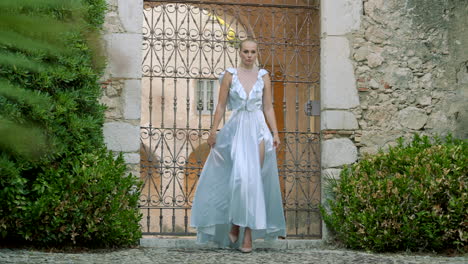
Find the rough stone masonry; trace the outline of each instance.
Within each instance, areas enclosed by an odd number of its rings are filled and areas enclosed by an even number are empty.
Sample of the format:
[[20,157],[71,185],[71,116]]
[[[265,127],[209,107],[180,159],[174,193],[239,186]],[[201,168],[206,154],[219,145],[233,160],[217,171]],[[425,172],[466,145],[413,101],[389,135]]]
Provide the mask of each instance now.
[[359,149],[359,153],[376,153],[379,148],[385,148],[395,144],[398,137],[410,138],[413,133],[446,135],[450,132],[459,138],[468,138],[468,132],[468,15],[468,0],[364,0],[360,29],[348,35],[352,51],[352,57],[359,94],[360,104],[352,110],[358,120],[359,128],[351,137]]
[[103,129],[105,142],[108,148],[116,153],[122,152],[129,170],[133,175],[139,177],[140,147],[141,81],[141,56],[142,38],[141,34],[142,28],[142,0],[107,0],[107,11],[103,27],[104,43],[107,54],[107,67],[102,78],[103,94],[100,101],[107,106],[106,117]]

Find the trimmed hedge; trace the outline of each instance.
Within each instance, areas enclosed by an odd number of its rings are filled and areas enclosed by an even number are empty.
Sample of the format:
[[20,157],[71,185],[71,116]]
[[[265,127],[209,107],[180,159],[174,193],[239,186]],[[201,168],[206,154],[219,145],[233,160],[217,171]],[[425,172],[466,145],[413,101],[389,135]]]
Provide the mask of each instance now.
[[455,139],[449,136],[442,140],[436,137],[430,139],[426,136],[415,135],[411,143],[405,144],[400,138],[397,146],[391,147],[387,153],[380,152],[375,155],[363,157],[359,162],[342,170],[339,180],[328,179],[328,186],[332,197],[321,210],[325,222],[340,241],[351,248],[375,251],[424,250],[441,251],[447,249],[461,249],[467,245],[468,235],[468,145],[466,141]]
[[[34,124],[34,129],[43,131],[48,147],[47,152],[38,158],[32,159],[19,155],[10,149],[0,147],[0,236],[7,241],[28,241],[34,244],[44,246],[63,246],[74,245],[96,247],[106,247],[127,246],[136,244],[141,236],[139,222],[142,216],[137,207],[139,196],[140,181],[133,176],[125,174],[126,168],[122,156],[116,157],[105,148],[102,131],[105,107],[98,102],[102,91],[98,80],[102,72],[102,65],[96,64],[96,41],[88,41],[90,36],[99,35],[98,31],[104,20],[105,0],[82,0],[85,20],[84,26],[77,27],[74,31],[63,32],[62,38],[66,41],[66,52],[51,54],[21,50],[11,46],[0,46],[1,51],[27,56],[31,60],[51,66],[39,71],[31,71],[23,67],[10,67],[0,66],[0,78],[18,87],[35,92],[48,99],[49,103],[42,105],[32,105],[19,100],[0,96],[0,115],[20,125]],[[36,10],[22,10],[24,14],[34,15],[38,14],[68,21],[70,17],[70,10],[57,8]]]
[[104,149],[63,158],[57,168],[48,168],[36,178],[28,195],[34,197],[24,213],[26,219],[21,223],[26,227],[36,226],[34,229],[28,228],[20,229],[19,234],[25,238],[46,243],[54,243],[58,241],[70,241],[81,245],[98,246],[131,245],[140,238],[141,232],[138,223],[140,219],[134,208],[137,208],[139,196],[137,192],[139,186],[135,185],[135,178],[131,175],[123,176],[126,169],[121,155],[115,160],[112,153],[108,152]]

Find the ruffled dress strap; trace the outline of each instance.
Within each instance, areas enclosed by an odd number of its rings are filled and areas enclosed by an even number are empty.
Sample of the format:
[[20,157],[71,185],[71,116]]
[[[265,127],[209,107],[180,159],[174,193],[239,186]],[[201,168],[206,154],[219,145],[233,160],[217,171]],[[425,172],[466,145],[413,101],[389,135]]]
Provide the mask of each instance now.
[[[226,68],[226,70],[221,73],[218,80],[219,80],[220,85],[222,83],[225,73],[228,72],[232,74],[232,78],[231,83],[229,89],[231,89],[234,84],[234,81],[237,75],[237,71],[235,68],[229,67],[231,68]],[[233,106],[231,101],[229,97],[227,100],[227,110],[229,111],[233,110]]]
[[268,71],[264,69],[260,69],[259,72],[259,77],[263,77],[264,75],[268,74]]
[[226,70],[222,72],[219,76],[219,82],[221,83],[223,79],[226,72],[228,72],[232,74],[234,76],[235,76],[237,72],[235,68],[227,68]]
[[270,73],[267,70],[263,69],[259,69],[258,76],[258,80],[257,78],[258,83],[254,86],[254,89],[262,91],[264,87],[264,83],[263,76]]

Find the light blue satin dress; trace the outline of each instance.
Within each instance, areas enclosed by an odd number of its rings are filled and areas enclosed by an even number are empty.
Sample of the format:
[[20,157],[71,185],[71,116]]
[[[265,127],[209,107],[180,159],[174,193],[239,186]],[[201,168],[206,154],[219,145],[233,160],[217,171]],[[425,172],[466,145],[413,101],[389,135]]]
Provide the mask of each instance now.
[[[271,133],[266,123],[262,108],[262,102],[264,83],[262,76],[268,73],[263,68],[259,70],[257,80],[248,96],[240,82],[235,68],[226,69],[233,75],[227,103],[228,110],[234,111],[229,119],[218,133],[215,146],[211,150],[200,176],[193,202],[190,226],[197,228],[197,243],[204,243],[213,241],[221,247],[236,246],[230,243],[228,236],[232,223],[241,226],[238,244],[243,240],[244,227],[252,228],[252,239],[263,238],[267,240],[273,240],[280,236],[286,237],[286,229],[279,182],[276,154]],[[264,140],[265,149],[264,162],[261,167],[259,151],[259,144]],[[223,71],[220,80],[225,75]]]

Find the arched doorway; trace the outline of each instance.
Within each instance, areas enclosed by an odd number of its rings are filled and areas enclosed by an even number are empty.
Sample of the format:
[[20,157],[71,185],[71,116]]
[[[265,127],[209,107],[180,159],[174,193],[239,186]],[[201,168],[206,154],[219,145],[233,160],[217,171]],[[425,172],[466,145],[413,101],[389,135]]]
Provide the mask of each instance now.
[[275,1],[238,1],[173,1],[169,3],[162,1],[145,1],[143,35],[143,70],[141,138],[142,150],[141,176],[145,181],[140,207],[145,216],[142,222],[144,234],[173,235],[195,235],[189,224],[191,202],[198,177],[207,154],[205,143],[212,120],[217,96],[218,76],[226,67],[236,67],[238,63],[237,42],[250,36],[259,42],[259,66],[268,70],[272,77],[275,109],[283,144],[278,153],[279,172],[289,236],[315,238],[321,237],[321,222],[318,209],[320,198],[319,116],[314,114],[316,103],[319,99],[319,72],[320,44],[319,10],[314,1],[281,0]]

